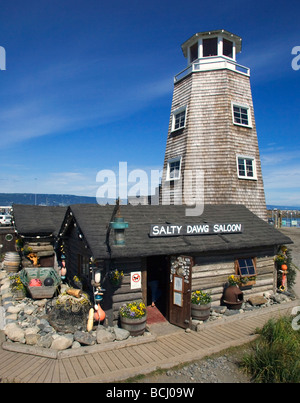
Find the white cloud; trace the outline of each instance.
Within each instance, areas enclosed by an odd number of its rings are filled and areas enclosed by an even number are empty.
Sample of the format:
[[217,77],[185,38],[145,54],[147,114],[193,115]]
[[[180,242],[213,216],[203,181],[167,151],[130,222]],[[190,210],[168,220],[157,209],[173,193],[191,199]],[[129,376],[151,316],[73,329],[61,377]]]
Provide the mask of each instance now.
[[93,87],[89,91],[88,86],[84,84],[85,90],[81,89],[76,91],[72,90],[69,95],[67,89],[64,91],[44,96],[40,93],[30,93],[22,97],[22,101],[18,101],[18,96],[15,103],[8,105],[1,110],[0,117],[1,132],[0,137],[2,147],[26,140],[53,134],[62,133],[89,127],[97,126],[125,118],[146,107],[150,102],[172,92],[172,83],[170,79],[159,79],[153,82],[144,82],[134,85],[126,84],[123,89],[113,88],[108,93],[104,86],[96,92]]
[[265,151],[261,153],[262,170],[267,204],[271,204],[300,206],[300,170],[299,151],[295,149],[291,151],[283,149],[281,152],[269,153]]

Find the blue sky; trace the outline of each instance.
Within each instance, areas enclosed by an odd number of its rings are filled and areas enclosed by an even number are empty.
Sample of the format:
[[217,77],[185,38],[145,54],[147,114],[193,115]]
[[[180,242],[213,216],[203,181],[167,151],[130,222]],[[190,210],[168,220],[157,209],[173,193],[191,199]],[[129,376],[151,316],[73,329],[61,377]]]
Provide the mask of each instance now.
[[215,29],[225,29],[243,37],[242,53],[238,55],[237,62],[251,68],[251,82],[256,122],[267,204],[300,206],[300,115],[299,111],[300,71],[292,68],[292,49],[300,44],[299,15],[300,1],[271,1],[267,0],[244,2],[234,0],[209,2],[205,1],[154,0],[150,1],[134,0],[105,2],[98,0],[21,0],[8,1],[2,0],[0,12],[0,45],[6,50],[6,70],[0,70],[0,192],[56,193],[95,196],[99,185],[96,181],[97,172],[104,169],[118,170],[119,161],[127,161],[129,171],[135,169],[162,169],[173,90],[173,77],[187,66],[180,45],[195,33]]

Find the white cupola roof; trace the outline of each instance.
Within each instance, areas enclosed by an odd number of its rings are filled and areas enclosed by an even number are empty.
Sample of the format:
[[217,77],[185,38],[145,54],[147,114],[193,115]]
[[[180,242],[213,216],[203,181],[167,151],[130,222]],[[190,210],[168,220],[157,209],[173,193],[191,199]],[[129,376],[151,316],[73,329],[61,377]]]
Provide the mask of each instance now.
[[188,60],[188,64],[192,63],[195,60],[205,57],[220,56],[224,56],[234,60],[236,60],[236,54],[241,52],[242,38],[236,35],[225,30],[215,30],[213,31],[208,31],[197,33],[195,34],[181,45],[182,50],[184,55]]

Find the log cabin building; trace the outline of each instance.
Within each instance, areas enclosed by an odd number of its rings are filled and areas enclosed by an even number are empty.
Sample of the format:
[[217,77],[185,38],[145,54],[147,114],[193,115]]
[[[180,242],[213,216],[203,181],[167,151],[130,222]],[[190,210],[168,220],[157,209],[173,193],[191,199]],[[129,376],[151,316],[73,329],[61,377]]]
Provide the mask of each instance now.
[[[246,297],[250,295],[261,295],[265,292],[274,292],[276,288],[276,272],[274,264],[274,258],[280,245],[291,243],[290,239],[258,217],[243,205],[225,204],[206,205],[202,215],[195,217],[185,217],[185,206],[141,205],[136,206],[128,205],[121,206],[120,213],[122,217],[124,236],[122,243],[112,224],[118,217],[116,206],[84,205],[73,205],[69,207],[58,238],[58,250],[62,247],[66,258],[67,274],[69,278],[77,274],[89,288],[97,270],[101,272],[101,286],[104,290],[101,305],[106,313],[107,322],[110,326],[118,322],[119,309],[123,303],[141,299],[149,306],[151,302],[151,291],[148,280],[155,275],[159,282],[161,296],[156,305],[163,315],[172,323],[181,327],[188,327],[190,323],[190,306],[191,292],[200,289],[211,294],[212,304],[219,305],[225,283],[230,275],[235,274],[239,275],[239,263],[245,261],[254,268],[256,275],[256,284],[244,292]],[[122,282],[116,286],[110,283],[110,274],[116,270],[125,273]],[[181,285],[179,289],[174,288],[176,279]]]

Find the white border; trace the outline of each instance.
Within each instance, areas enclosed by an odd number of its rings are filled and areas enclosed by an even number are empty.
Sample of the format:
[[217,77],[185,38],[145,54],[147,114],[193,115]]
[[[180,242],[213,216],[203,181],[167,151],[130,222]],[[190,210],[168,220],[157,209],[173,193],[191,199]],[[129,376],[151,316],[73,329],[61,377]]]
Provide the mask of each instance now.
[[[167,160],[167,168],[166,181],[180,180],[181,178],[181,168],[182,156],[177,156],[179,157],[170,158],[172,159]],[[180,162],[179,169],[179,177],[177,178],[170,178],[170,163],[175,162],[175,161],[179,161]]]
[[[237,153],[236,157],[237,175],[239,179],[253,180],[257,180],[256,162],[256,158],[252,156],[249,156],[238,154]],[[239,173],[239,168],[238,159],[240,158],[244,159],[249,159],[253,161],[252,165],[253,167],[253,175],[255,176],[251,177],[245,176],[241,176]]]
[[[232,117],[232,121],[234,125],[248,128],[252,128],[253,126],[252,127],[251,109],[249,105],[236,102],[232,101],[231,104]],[[247,109],[248,115],[248,125],[247,125],[240,123],[236,123],[234,120],[234,110],[233,108],[234,106]]]
[[[183,106],[178,108],[172,112],[172,121],[171,132],[176,132],[176,131],[184,129],[186,127],[187,117],[187,105],[185,105]],[[184,125],[176,129],[174,128],[175,124],[175,116],[184,111],[185,111],[185,118]]]

